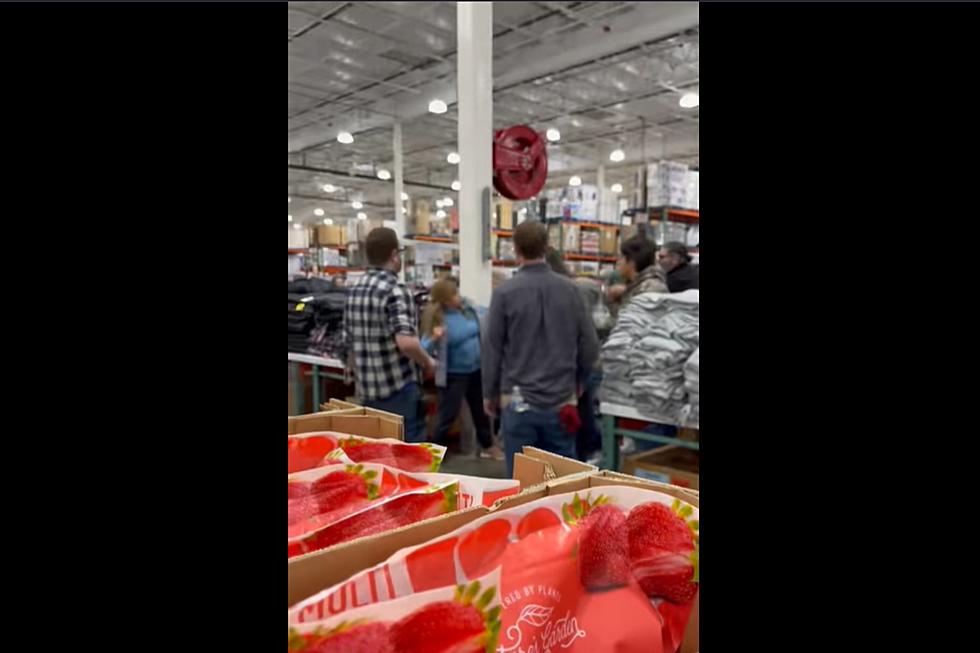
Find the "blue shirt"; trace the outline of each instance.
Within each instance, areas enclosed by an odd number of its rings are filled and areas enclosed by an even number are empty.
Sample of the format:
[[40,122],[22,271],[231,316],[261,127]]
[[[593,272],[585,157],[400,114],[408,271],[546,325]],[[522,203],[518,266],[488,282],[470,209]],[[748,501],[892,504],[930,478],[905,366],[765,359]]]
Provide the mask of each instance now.
[[[481,362],[480,336],[478,319],[473,314],[465,315],[460,311],[449,309],[444,310],[445,328],[444,338],[448,338],[448,361],[447,370],[449,374],[469,374],[479,370]],[[431,350],[435,343],[427,336],[422,343],[425,348]]]

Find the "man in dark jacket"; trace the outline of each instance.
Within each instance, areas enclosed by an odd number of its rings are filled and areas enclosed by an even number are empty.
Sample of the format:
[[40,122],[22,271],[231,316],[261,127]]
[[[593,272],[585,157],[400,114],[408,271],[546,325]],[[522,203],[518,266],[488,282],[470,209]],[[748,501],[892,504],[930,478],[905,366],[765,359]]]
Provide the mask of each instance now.
[[699,289],[699,266],[690,265],[691,259],[685,244],[675,241],[665,243],[658,253],[658,261],[661,267],[666,273],[666,281],[669,292],[674,293],[682,292],[689,289]]
[[586,312],[579,292],[570,280],[553,272],[546,262],[547,232],[542,223],[529,221],[518,226],[514,233],[515,250],[522,268],[493,292],[482,349],[482,367],[485,410],[491,416],[501,415],[508,475],[512,475],[514,454],[526,446],[533,446],[569,457],[576,456],[575,434],[578,429],[577,400],[598,357],[598,342],[595,328]]

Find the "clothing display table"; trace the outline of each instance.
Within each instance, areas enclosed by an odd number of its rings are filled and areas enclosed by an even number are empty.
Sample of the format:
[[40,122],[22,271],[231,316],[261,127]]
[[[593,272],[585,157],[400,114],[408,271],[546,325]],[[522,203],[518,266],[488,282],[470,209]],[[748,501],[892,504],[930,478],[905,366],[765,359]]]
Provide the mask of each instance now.
[[[318,412],[321,401],[321,392],[320,381],[322,377],[342,381],[346,381],[344,374],[344,365],[340,360],[312,355],[289,352],[288,357],[290,365],[290,378],[294,386],[293,398],[295,415],[303,414],[305,406],[302,406],[302,388],[299,382],[301,376],[293,371],[299,369],[299,364],[306,364],[311,365],[313,409],[307,412]],[[322,367],[333,371],[321,371]]]
[[667,424],[695,429],[699,429],[699,423],[679,423],[675,420],[656,415],[642,414],[634,408],[601,401],[599,410],[601,417],[602,444],[604,455],[603,467],[615,471],[619,469],[620,456],[618,440],[622,437],[631,437],[635,439],[675,445],[699,451],[699,443],[672,437],[651,434],[618,427],[615,421],[617,417],[630,419],[658,424]]

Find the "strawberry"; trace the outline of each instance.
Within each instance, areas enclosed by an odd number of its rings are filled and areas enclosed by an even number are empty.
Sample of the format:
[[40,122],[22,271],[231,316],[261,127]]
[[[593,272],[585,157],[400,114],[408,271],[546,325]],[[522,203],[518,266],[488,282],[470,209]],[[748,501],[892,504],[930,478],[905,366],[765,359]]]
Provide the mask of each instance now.
[[625,515],[620,507],[609,505],[602,505],[593,510],[580,522],[579,557],[580,578],[583,586],[590,590],[596,590],[623,586],[628,584],[630,576],[629,545]]
[[288,480],[288,496],[290,499],[308,496],[311,491],[312,485],[307,482],[296,480]]
[[439,464],[429,447],[424,443],[419,444],[374,442],[360,438],[348,438],[340,441],[340,445],[348,456],[356,462],[374,462],[407,471],[437,471]]
[[458,553],[460,565],[467,577],[474,578],[490,572],[494,567],[500,564],[499,560],[507,548],[509,535],[511,530],[510,523],[504,519],[493,519],[463,537],[458,548]]
[[298,535],[324,523],[330,523],[358,509],[378,496],[378,486],[374,480],[378,473],[374,470],[364,471],[361,465],[347,465],[344,470],[329,473],[311,483],[289,481],[290,493],[291,497],[288,501],[288,518],[290,526],[310,520],[306,526],[290,529],[290,537]]
[[331,451],[336,448],[336,444],[331,438],[315,436],[303,438],[288,438],[288,474],[316,467],[321,460]]
[[501,606],[487,609],[496,595],[496,587],[490,587],[481,594],[479,580],[467,586],[458,586],[451,601],[440,601],[426,605],[391,626],[390,635],[395,653],[483,653],[495,651],[499,635]]
[[302,653],[394,653],[394,649],[390,642],[388,625],[383,623],[374,623],[351,626],[346,623],[322,636],[314,635],[301,635],[297,638],[291,635],[289,651],[302,651]]
[[673,509],[656,502],[642,504],[633,508],[626,521],[628,533],[629,555],[633,574],[648,597],[660,597],[675,603],[686,603],[694,599],[699,586],[698,569],[698,522],[693,520],[689,523],[685,520],[693,511],[690,507],[675,500]]

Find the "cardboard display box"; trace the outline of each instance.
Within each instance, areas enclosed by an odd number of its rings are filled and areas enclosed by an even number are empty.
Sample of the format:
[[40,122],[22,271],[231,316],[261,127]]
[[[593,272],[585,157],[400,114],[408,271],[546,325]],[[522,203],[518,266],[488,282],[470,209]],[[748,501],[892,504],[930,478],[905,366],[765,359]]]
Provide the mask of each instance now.
[[669,445],[626,458],[623,464],[623,473],[634,476],[696,490],[699,488],[699,452],[674,445]]
[[[380,563],[402,548],[416,545],[446,534],[488,513],[493,509],[480,505],[436,517],[380,534],[357,539],[314,552],[293,557],[288,560],[288,601],[290,606],[322,590],[341,582],[358,571]],[[534,493],[535,499],[542,484],[567,475],[580,476],[595,473],[594,466],[531,447],[524,447],[524,453],[516,453],[513,478],[521,481],[522,494],[502,500],[497,504],[522,496],[526,492]]]
[[[525,446],[524,453],[515,455],[514,477],[521,481],[522,490],[520,494],[500,500],[492,507],[476,506],[380,534],[351,541],[319,551],[288,559],[288,606],[342,582],[357,572],[381,563],[402,548],[418,545],[451,532],[491,512],[518,506],[550,495],[586,491],[592,488],[614,485],[623,485],[658,491],[699,507],[699,495],[697,491],[605,470],[597,472],[593,466]],[[694,653],[698,651],[699,599],[697,599],[679,653]]]
[[[392,438],[404,441],[404,427],[401,417],[380,411],[368,412],[374,409],[357,408],[350,411],[345,410],[288,417],[288,435],[319,431],[334,431],[375,438]],[[345,414],[352,411],[352,414]]]

